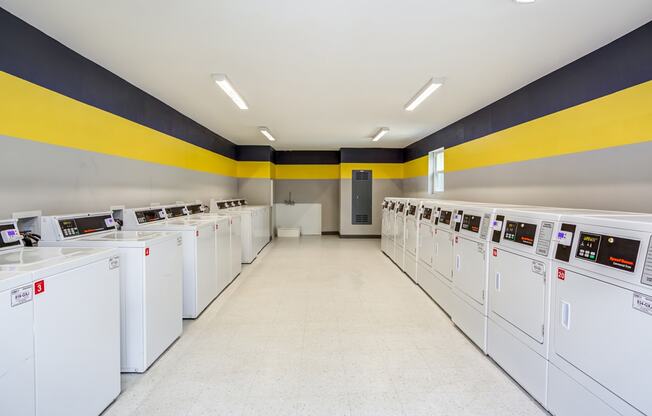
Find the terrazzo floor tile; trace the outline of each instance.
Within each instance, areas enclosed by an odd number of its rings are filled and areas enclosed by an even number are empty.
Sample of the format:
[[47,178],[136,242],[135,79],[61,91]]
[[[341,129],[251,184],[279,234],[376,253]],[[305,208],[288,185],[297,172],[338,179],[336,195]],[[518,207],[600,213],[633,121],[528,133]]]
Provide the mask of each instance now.
[[244,266],[241,274],[197,320],[184,322],[184,334],[144,375],[123,374],[123,393],[106,412],[104,416],[114,416],[325,415],[331,416],[510,415],[534,416],[547,414],[499,368],[458,331],[445,314],[381,252],[379,240],[353,240],[327,236],[274,240],[251,265]]

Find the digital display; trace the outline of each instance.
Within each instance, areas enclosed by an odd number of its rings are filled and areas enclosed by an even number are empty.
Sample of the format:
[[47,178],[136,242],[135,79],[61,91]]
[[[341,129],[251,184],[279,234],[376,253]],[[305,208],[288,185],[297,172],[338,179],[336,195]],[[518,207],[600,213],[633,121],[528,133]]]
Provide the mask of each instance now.
[[585,260],[597,263],[606,266],[634,273],[640,245],[640,241],[604,235],[587,233],[581,232],[575,257]]
[[[19,234],[18,233],[14,226],[14,224],[6,224],[4,225],[0,225],[0,232],[5,232],[9,234],[16,233],[17,236]],[[0,238],[0,248],[2,248],[12,246],[18,246],[22,245],[20,239],[16,239],[15,241],[11,241],[5,242],[3,238]],[[8,239],[11,240],[11,238]]]
[[430,220],[432,215],[432,208],[424,208],[423,212],[422,217],[423,218],[427,220]]
[[401,213],[402,212],[404,211],[404,203],[399,203],[397,212]]
[[537,225],[533,224],[525,223],[521,222],[507,221],[505,226],[504,239],[518,243],[529,246],[534,246],[535,237],[536,235]]
[[410,205],[409,208],[408,215],[413,216],[415,216],[416,212],[416,206],[414,205]]
[[450,225],[452,217],[452,211],[441,210],[439,218],[439,222],[443,223],[447,225]]
[[480,229],[481,219],[483,219],[479,216],[470,215],[464,214],[462,222],[462,229],[473,232],[474,233],[478,233]]

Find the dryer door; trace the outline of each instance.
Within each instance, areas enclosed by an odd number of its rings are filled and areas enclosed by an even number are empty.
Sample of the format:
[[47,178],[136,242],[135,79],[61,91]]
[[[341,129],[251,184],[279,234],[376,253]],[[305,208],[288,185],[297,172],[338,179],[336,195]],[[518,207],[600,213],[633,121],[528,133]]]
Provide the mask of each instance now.
[[453,271],[453,285],[468,297],[480,305],[484,305],[484,292],[486,285],[487,270],[486,268],[485,253],[486,243],[481,243],[461,237],[459,237],[457,242],[454,246],[454,257],[455,261]]
[[449,231],[437,229],[434,236],[435,253],[435,257],[433,266],[436,271],[447,280],[452,280],[453,254],[453,246],[452,233]]
[[499,248],[495,255],[490,258],[489,266],[491,310],[505,320],[534,340],[539,344],[543,344],[544,338],[546,286],[544,276],[541,272],[545,273],[545,264],[540,261],[504,250]]
[[649,349],[652,344],[652,317],[651,313],[652,296],[636,293],[618,286],[597,280],[570,270],[566,270],[565,280],[555,280],[554,321],[552,325],[554,333],[553,353],[557,355],[645,414],[652,414],[652,398],[648,371],[652,366],[652,354]]

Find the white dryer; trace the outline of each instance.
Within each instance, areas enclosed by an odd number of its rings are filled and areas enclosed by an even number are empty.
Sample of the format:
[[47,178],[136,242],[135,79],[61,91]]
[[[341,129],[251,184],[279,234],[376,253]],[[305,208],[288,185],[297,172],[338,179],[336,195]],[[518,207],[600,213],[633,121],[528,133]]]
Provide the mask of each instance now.
[[388,250],[387,247],[389,239],[388,237],[389,231],[389,214],[390,198],[385,197],[382,203],[382,208],[381,231],[381,251],[386,254]]
[[396,213],[397,203],[397,198],[390,198],[387,216],[387,230],[386,247],[385,254],[393,261],[395,250],[395,242],[394,244],[395,236]]
[[432,200],[424,200],[421,205],[419,217],[417,258],[417,282],[426,293],[430,296],[429,291],[425,289],[434,277],[435,272],[433,266],[435,254],[434,236],[435,234],[435,222],[437,214],[436,205],[436,201]]
[[453,247],[453,233],[456,222],[454,216],[455,206],[447,201],[439,201],[437,204],[437,211],[435,215],[434,234],[432,237],[432,241],[434,249],[432,263],[432,273],[425,273],[419,276],[419,282],[422,287],[437,304],[443,309],[445,313],[450,314],[452,291]]
[[111,212],[92,213],[41,217],[41,246],[82,247],[93,247],[114,248],[119,250],[121,261],[120,273],[121,295],[121,372],[145,372],[182,333],[183,265],[182,236],[176,232],[117,231],[115,222]]
[[260,220],[257,220],[257,213],[255,210],[241,209],[231,209],[237,207],[237,202],[225,201],[212,199],[210,205],[210,212],[221,214],[227,212],[241,215],[242,263],[249,264],[255,260],[259,251],[260,241],[256,239],[260,232],[256,227],[259,227]]
[[[117,250],[90,248],[24,248],[20,240],[12,240],[8,234],[17,234],[15,221],[1,221],[0,228],[2,239],[0,246],[0,271],[17,273],[10,284],[20,286],[10,290],[5,298],[16,321],[9,321],[9,327],[21,322],[28,324],[32,315],[33,326],[28,328],[32,332],[34,365],[33,374],[34,385],[31,391],[23,390],[30,382],[24,368],[14,367],[7,375],[12,377],[18,390],[10,402],[25,398],[25,409],[30,407],[29,395],[34,394],[36,416],[64,415],[77,416],[99,415],[120,393],[120,295],[119,256]],[[13,360],[23,354],[27,360],[24,364],[30,367],[28,335],[23,328],[2,341],[3,348],[8,348],[7,358]],[[7,325],[3,314],[0,321]],[[22,352],[15,348],[26,348]],[[0,395],[6,394],[3,388]]]
[[217,269],[217,243],[216,228],[213,222],[193,219],[183,216],[167,220],[164,208],[158,207],[148,207],[144,208],[134,208],[123,210],[124,224],[121,230],[130,231],[154,231],[177,232],[182,235],[183,257],[183,318],[196,319],[203,311],[217,296],[219,292],[219,285]]
[[403,269],[408,276],[415,282],[417,281],[417,253],[418,249],[419,217],[421,213],[422,205],[422,200],[418,199],[410,199],[407,206],[405,220],[405,229],[403,263]]
[[401,198],[397,200],[395,212],[393,234],[394,247],[391,253],[390,257],[399,268],[403,269],[404,252],[405,224],[405,218],[407,203],[407,199]]
[[652,400],[648,371],[652,366],[652,259],[652,217],[627,215],[594,217],[596,216],[562,216],[551,276],[552,284],[550,347],[550,368],[548,388],[548,409],[556,416],[594,415],[599,416],[640,416],[652,414]]

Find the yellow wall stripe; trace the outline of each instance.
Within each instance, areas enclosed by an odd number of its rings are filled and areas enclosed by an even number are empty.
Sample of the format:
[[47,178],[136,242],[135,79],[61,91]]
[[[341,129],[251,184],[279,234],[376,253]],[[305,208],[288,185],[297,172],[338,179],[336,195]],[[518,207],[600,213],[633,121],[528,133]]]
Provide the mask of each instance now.
[[304,165],[275,165],[276,171],[275,179],[286,179],[290,180],[295,179],[317,180],[324,179],[340,179],[340,166],[335,164],[322,164],[320,165],[306,164]]
[[341,179],[352,179],[352,170],[372,170],[372,179],[403,179],[403,163],[340,163],[340,173]]
[[421,176],[426,176],[428,173],[428,156],[426,155],[405,163],[404,164],[404,178],[409,178]]
[[227,176],[236,176],[236,162],[231,159],[86,104],[13,76],[4,72],[0,73],[0,135],[4,135],[34,141],[177,167]]
[[269,179],[273,177],[272,170],[274,165],[270,162],[260,161],[237,161],[237,178],[246,178]]
[[[650,81],[522,124],[445,150],[445,170],[449,172],[569,154],[643,142],[652,140],[652,81]],[[427,176],[427,169],[423,174]]]

